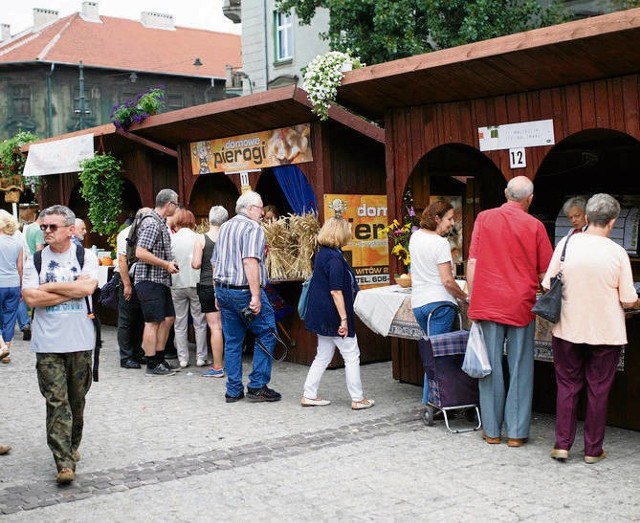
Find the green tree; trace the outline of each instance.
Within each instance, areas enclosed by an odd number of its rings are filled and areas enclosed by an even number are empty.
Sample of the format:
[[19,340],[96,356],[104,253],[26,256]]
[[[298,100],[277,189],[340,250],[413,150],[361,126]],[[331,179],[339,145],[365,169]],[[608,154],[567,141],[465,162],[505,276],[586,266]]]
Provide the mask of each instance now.
[[328,41],[332,50],[345,51],[350,48],[367,64],[379,63],[448,47],[479,41],[498,36],[559,23],[568,18],[555,2],[548,8],[542,8],[536,0],[505,0],[500,2],[493,0],[278,0],[277,7],[281,12],[295,11],[302,24],[309,25],[318,8],[329,9],[330,19],[328,31],[319,35]]

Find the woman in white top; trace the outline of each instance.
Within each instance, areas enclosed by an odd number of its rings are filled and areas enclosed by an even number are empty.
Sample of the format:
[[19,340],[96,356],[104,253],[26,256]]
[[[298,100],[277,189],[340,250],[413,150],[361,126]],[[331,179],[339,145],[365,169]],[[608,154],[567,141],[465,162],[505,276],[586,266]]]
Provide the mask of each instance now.
[[192,268],[192,257],[194,245],[198,240],[198,236],[193,230],[195,226],[195,217],[191,211],[181,209],[174,217],[173,224],[176,231],[171,237],[172,248],[174,252],[174,259],[180,271],[172,275],[172,283],[171,292],[176,315],[174,326],[175,337],[174,342],[178,355],[180,367],[185,369],[189,364],[188,337],[188,319],[190,311],[192,317],[196,343],[196,366],[206,366],[208,348],[207,343],[207,325],[204,314],[201,309],[196,287],[200,279],[200,271]]
[[417,321],[425,333],[436,334],[450,332],[455,318],[455,309],[448,307],[444,307],[433,313],[427,329],[427,319],[430,313],[439,306],[447,303],[456,304],[456,299],[466,300],[467,296],[454,281],[451,250],[448,240],[444,237],[454,226],[454,211],[452,205],[445,201],[437,201],[428,206],[422,214],[420,224],[421,228],[412,234],[409,245],[411,264],[412,292],[411,302],[413,311]]

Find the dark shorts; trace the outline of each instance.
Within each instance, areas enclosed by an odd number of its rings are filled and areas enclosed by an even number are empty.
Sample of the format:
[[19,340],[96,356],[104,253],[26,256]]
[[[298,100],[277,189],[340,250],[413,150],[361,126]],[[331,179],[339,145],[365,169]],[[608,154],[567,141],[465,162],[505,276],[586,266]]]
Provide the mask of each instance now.
[[161,322],[167,317],[175,317],[175,311],[171,295],[170,288],[162,284],[149,281],[141,281],[135,285],[135,291],[139,301],[143,316],[145,322]]
[[215,290],[213,285],[204,285],[197,283],[197,293],[201,307],[202,313],[208,313],[219,312],[215,305]]

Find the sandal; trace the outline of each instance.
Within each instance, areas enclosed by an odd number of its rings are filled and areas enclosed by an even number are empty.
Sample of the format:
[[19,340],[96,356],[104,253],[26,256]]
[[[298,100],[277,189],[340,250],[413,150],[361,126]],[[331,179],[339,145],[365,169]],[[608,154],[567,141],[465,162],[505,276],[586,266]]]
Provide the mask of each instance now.
[[0,359],[4,359],[4,358],[9,356],[10,354],[10,350],[8,346],[7,345],[3,345],[5,346],[0,347]]

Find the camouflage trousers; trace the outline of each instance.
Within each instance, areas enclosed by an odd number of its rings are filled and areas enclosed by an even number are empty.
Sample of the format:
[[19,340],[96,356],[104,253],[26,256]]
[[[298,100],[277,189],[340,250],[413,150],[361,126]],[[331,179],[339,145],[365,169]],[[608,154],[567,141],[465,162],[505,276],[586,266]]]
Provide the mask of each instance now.
[[53,455],[58,471],[64,468],[70,468],[75,470],[75,461],[72,455],[78,448],[81,441],[84,421],[83,417],[85,404],[85,397],[92,383],[91,365],[92,357],[92,350],[68,353],[36,353],[36,366],[39,388],[46,401],[46,421],[47,443]]

